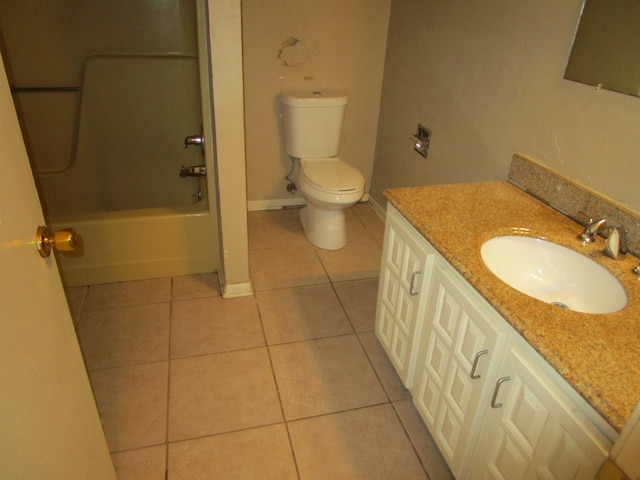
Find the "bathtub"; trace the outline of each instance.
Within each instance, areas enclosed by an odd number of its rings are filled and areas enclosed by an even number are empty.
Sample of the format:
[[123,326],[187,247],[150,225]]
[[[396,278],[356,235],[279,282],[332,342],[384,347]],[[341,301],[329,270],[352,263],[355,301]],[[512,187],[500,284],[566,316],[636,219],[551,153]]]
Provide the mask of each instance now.
[[217,238],[210,213],[205,209],[205,205],[200,204],[187,207],[142,209],[85,214],[49,223],[53,230],[74,227],[80,238],[80,249],[74,253],[55,253],[63,281],[66,287],[210,272],[217,270],[218,247]]
[[[65,287],[216,271],[218,266],[218,244],[215,206],[210,214],[208,192],[216,187],[205,177],[180,177],[181,166],[203,165],[205,161],[201,148],[184,148],[184,136],[200,133],[202,119],[199,104],[198,62],[196,57],[168,55],[151,56],[96,56],[86,59],[81,92],[25,92],[22,104],[25,118],[33,120],[35,129],[47,109],[52,116],[73,118],[77,107],[77,134],[60,143],[68,149],[50,156],[56,145],[32,149],[35,176],[48,224],[52,229],[75,228],[81,239],[80,251],[69,254],[56,254]],[[60,131],[52,126],[40,129],[49,130],[60,136]]]

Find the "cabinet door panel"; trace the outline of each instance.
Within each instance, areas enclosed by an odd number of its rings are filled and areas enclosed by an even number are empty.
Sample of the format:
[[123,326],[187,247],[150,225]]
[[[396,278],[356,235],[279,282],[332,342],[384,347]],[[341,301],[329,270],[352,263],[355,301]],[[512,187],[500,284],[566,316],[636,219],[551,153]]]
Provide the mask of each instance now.
[[445,385],[445,397],[449,407],[457,414],[459,418],[464,418],[465,413],[473,406],[470,404],[474,385],[472,380],[468,374],[468,368],[462,367],[458,364],[454,362]]
[[[527,464],[525,478],[566,479],[592,479],[607,456],[610,444],[595,428],[570,402],[558,388],[529,358],[519,347],[509,349],[503,360],[499,374],[510,376],[510,381],[500,385],[501,408],[488,410],[480,435],[481,441],[474,457],[470,478],[493,478],[496,472],[506,472],[504,465],[510,464],[505,458],[522,458]],[[511,478],[507,476],[495,478]]]
[[[497,369],[506,338],[506,333],[480,303],[475,303],[461,280],[447,265],[439,263],[435,270],[431,297],[436,299],[428,307],[422,342],[423,346],[418,355],[415,386],[412,390],[413,400],[455,476],[462,475],[468,464],[481,420],[476,414],[482,399],[487,397],[489,393],[486,388],[488,375]],[[476,355],[486,350],[478,359],[475,378],[471,378],[473,363]]]
[[[533,477],[532,473],[529,469],[528,463],[525,457],[520,450],[504,432],[499,430],[493,434],[492,441],[494,444],[494,451],[491,453],[494,460],[483,473],[481,476],[477,476],[472,473],[469,478],[475,478],[503,480],[519,480]],[[488,441],[484,437],[480,437],[480,441]]]
[[395,320],[395,307],[397,300],[398,283],[389,270],[383,270],[380,280],[377,311],[376,330],[379,339],[385,350],[390,350]]
[[420,335],[424,309],[434,262],[435,252],[426,246],[426,242],[415,234],[395,210],[390,206],[387,217],[381,269],[376,320],[376,334],[405,386],[409,388],[413,380],[414,362],[416,351],[416,342]]
[[450,349],[452,349],[457,325],[460,312],[460,306],[457,299],[450,292],[445,285],[436,282],[437,296],[435,311],[433,314],[433,328],[439,335],[442,341],[446,342]]
[[388,232],[387,239],[387,247],[385,251],[386,255],[383,257],[383,261],[386,266],[397,278],[401,277],[402,264],[405,248],[405,242],[402,237],[400,232],[395,228],[391,227],[392,228],[387,228]]
[[[535,447],[539,442],[543,429],[549,420],[550,413],[544,402],[524,383],[522,378],[516,374],[512,380],[512,390],[504,407],[503,423],[506,429],[525,455],[532,456]],[[504,395],[507,391],[506,385],[501,391]]]
[[486,373],[489,359],[488,354],[482,354],[489,341],[487,337],[486,328],[482,323],[479,323],[465,312],[462,313],[460,322],[459,329],[454,346],[454,351],[458,364],[467,371],[470,377],[474,361],[478,354],[478,358],[474,374],[482,378]]
[[413,401],[416,405],[422,417],[429,428],[432,432],[432,426],[436,424],[436,419],[438,412],[439,405],[441,405],[442,385],[438,385],[437,378],[423,371],[416,375],[417,380],[412,391],[412,395]]
[[446,458],[454,458],[461,436],[463,418],[455,410],[450,403],[445,401],[441,403],[437,416],[436,425],[436,430],[441,451]]
[[393,332],[390,352],[392,360],[399,370],[403,372],[407,371],[409,367],[408,363],[410,358],[409,355],[409,348],[410,348],[408,336],[403,332],[401,328],[395,328]]
[[450,363],[450,346],[437,335],[432,335],[429,339],[429,347],[424,365],[425,369],[425,374],[430,377],[440,390],[444,390],[444,386],[449,373]]

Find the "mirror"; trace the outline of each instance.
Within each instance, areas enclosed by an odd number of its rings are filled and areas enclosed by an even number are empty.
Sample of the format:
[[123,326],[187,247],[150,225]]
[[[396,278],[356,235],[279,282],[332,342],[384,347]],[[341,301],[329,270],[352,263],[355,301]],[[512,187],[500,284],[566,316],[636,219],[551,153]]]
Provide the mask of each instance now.
[[602,88],[640,97],[640,0],[585,0],[582,13],[564,78],[594,86],[598,89]]

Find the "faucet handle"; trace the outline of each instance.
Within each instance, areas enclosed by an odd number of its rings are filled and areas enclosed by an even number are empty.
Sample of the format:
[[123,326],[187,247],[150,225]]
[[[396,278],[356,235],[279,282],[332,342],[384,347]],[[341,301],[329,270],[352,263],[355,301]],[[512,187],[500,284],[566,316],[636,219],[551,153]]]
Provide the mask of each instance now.
[[585,223],[585,225],[589,225],[589,224],[593,223],[594,219],[589,215],[583,211],[581,210],[577,212],[576,216],[578,220],[583,220]]
[[607,236],[605,248],[605,253],[610,257],[614,259],[619,259],[620,255],[626,253],[626,244],[624,232],[622,232],[616,227],[611,227],[607,229]]
[[576,213],[577,221],[584,221],[585,230],[576,237],[579,240],[585,245],[595,242],[595,233],[590,230],[590,226],[593,224],[594,220],[592,217],[581,210]]

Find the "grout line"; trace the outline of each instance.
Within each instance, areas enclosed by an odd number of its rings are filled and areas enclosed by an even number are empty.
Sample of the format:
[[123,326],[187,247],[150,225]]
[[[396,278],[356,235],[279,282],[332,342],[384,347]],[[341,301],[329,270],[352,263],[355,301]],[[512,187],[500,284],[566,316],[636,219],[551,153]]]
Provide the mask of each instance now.
[[171,299],[169,313],[169,333],[167,349],[168,366],[167,371],[166,409],[165,447],[165,480],[168,480],[169,476],[169,439],[170,417],[170,409],[171,405],[170,401],[171,383],[172,354],[171,350],[173,327],[174,303],[173,296],[175,285],[175,281],[172,276],[171,281],[170,295]]
[[256,296],[255,300],[262,331],[263,333],[263,338],[271,370],[273,380],[277,395],[283,421],[287,434],[288,441],[297,477],[300,480],[301,477],[297,459],[291,436],[291,434],[284,409],[282,398],[276,375],[271,353],[271,349],[267,338],[259,302]]
[[[165,477],[169,476],[169,445],[198,439],[211,437],[276,425],[284,424],[286,429],[290,448],[298,480],[301,476],[289,426],[292,423],[385,405],[390,405],[425,473],[429,477],[427,470],[396,407],[396,402],[407,401],[407,399],[392,400],[390,394],[385,387],[368,351],[360,336],[375,331],[375,327],[367,330],[357,331],[345,306],[336,289],[336,284],[359,281],[369,280],[369,278],[361,278],[341,280],[332,280],[316,249],[314,249],[316,256],[320,262],[327,277],[328,281],[310,285],[325,285],[329,283],[351,327],[351,332],[305,339],[289,341],[282,343],[270,344],[267,337],[259,302],[255,290],[253,296],[258,313],[264,345],[252,347],[236,349],[172,358],[171,341],[173,326],[174,302],[179,301],[173,299],[174,280],[171,276],[169,308],[169,337],[167,349],[166,429],[164,443],[137,447],[112,453],[137,450],[150,447],[164,445],[165,455]],[[171,369],[172,361],[179,361],[183,359],[257,349],[266,348],[271,369],[272,376],[281,410],[282,421],[211,434],[207,434],[173,441],[169,441],[170,411]],[[281,395],[271,353],[272,348],[287,345],[348,336],[355,335],[360,346],[384,393],[386,401],[365,405],[293,419],[287,419],[285,413]],[[266,290],[273,290],[305,287],[309,285],[284,286]],[[78,326],[82,320],[85,304],[84,300],[79,311]],[[157,363],[166,360],[160,360],[149,362],[142,362],[136,365],[141,365]],[[367,227],[363,220],[354,212],[359,222]],[[113,368],[119,368],[123,366],[115,366],[93,370],[101,370]],[[155,303],[167,303],[163,302],[146,302],[139,305],[145,305]],[[85,302],[90,291],[87,287]],[[134,305],[123,305],[111,308],[125,307]],[[133,365],[123,365],[127,367]]]
[[[401,416],[396,407],[395,402],[391,401],[391,406],[398,421],[400,425],[403,430],[405,435],[409,442],[415,455],[426,475],[429,480],[431,478],[423,461],[418,451],[416,446],[413,441],[403,421]],[[407,400],[403,400],[412,403],[411,399]]]

